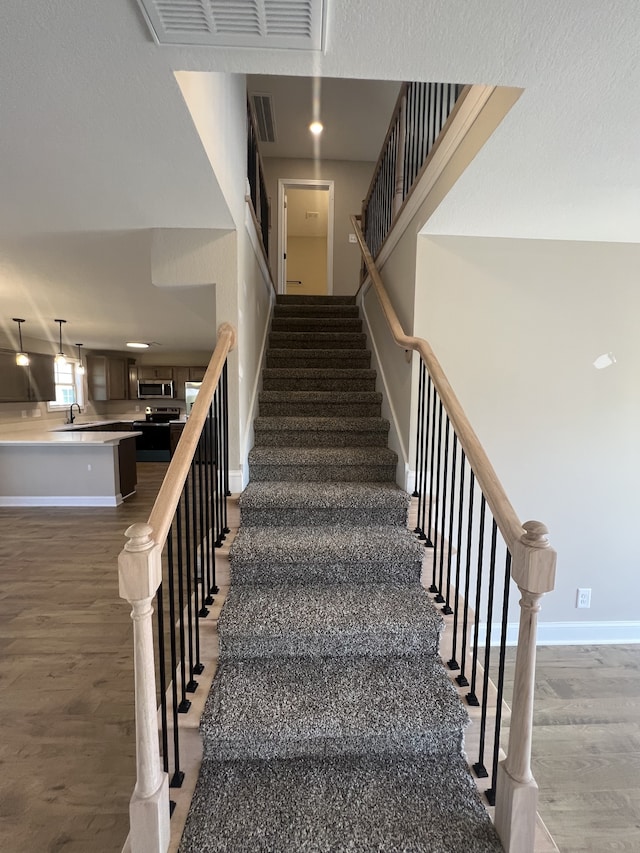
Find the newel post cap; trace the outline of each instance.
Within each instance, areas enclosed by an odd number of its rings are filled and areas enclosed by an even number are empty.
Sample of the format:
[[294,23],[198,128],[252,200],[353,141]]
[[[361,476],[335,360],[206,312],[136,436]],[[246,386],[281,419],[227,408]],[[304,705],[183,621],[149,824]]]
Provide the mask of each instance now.
[[148,523],[134,523],[124,532],[128,540],[118,558],[119,586],[119,593],[121,597],[131,602],[151,598],[155,593],[162,579],[161,554],[152,536],[154,530]]
[[525,531],[518,541],[514,542],[513,553],[512,577],[521,590],[525,590],[538,594],[544,594],[553,590],[555,585],[556,559],[556,552],[550,545],[547,537],[548,529],[541,521],[527,521],[522,525]]
[[230,351],[236,348],[237,340],[237,331],[235,327],[231,324],[227,322],[223,322],[218,328],[218,336],[224,332],[230,333],[231,337],[230,345],[229,347]]

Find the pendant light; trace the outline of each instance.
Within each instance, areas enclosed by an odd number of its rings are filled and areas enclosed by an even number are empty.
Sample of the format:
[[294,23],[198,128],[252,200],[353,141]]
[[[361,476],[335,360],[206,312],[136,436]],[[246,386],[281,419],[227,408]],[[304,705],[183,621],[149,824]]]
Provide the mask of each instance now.
[[25,322],[25,320],[20,318],[11,318],[18,324],[19,338],[19,351],[16,352],[15,358],[17,366],[28,366],[30,362],[28,354],[23,351],[23,346],[21,330],[21,324]]
[[79,363],[76,369],[76,372],[81,375],[85,373],[85,367],[82,361],[81,351],[82,343],[77,343],[76,345],[78,349],[78,361]]
[[59,351],[55,357],[55,364],[62,365],[66,364],[66,358],[62,350],[62,324],[68,322],[63,319],[56,319],[53,321],[59,324]]

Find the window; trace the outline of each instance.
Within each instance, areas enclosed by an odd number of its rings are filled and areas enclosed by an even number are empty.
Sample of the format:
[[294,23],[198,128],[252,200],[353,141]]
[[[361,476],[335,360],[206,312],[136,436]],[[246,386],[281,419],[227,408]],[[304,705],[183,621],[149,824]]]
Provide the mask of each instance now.
[[52,410],[60,408],[68,408],[72,403],[84,404],[83,375],[77,373],[76,369],[77,365],[75,361],[67,360],[66,363],[55,363],[55,380],[56,398],[48,403],[48,409]]

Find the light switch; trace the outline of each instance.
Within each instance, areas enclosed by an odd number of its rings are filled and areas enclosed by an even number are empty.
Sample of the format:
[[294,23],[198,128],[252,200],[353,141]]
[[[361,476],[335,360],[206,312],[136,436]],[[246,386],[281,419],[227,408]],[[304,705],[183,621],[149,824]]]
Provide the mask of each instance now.
[[350,233],[349,236],[349,243],[357,243],[357,239],[355,234],[354,233]]

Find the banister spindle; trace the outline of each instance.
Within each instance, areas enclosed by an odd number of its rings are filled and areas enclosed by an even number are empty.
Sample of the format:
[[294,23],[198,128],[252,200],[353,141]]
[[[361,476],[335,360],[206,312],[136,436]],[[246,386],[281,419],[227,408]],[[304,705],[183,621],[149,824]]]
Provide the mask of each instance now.
[[145,523],[136,523],[125,530],[128,540],[118,558],[119,594],[132,605],[134,656],[136,748],[136,784],[130,802],[130,844],[132,852],[165,853],[169,843],[169,808],[168,775],[161,770],[158,738],[156,689],[152,622],[153,608],[151,602],[162,579],[161,555],[152,538],[152,527]]
[[546,535],[548,531],[544,524],[530,520],[523,525],[525,532],[513,547],[512,576],[521,592],[519,633],[515,669],[511,720],[507,759],[499,764],[496,797],[496,826],[506,853],[533,853],[538,789],[531,772],[531,752],[535,674],[537,619],[542,595],[553,590],[555,581],[556,553],[549,545]]

